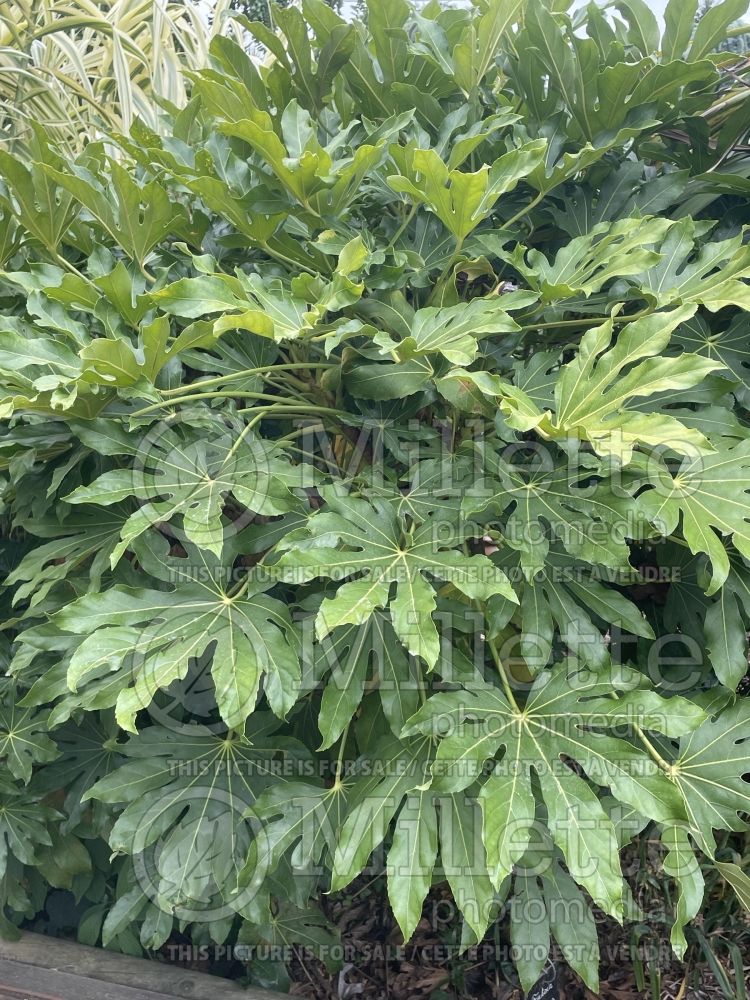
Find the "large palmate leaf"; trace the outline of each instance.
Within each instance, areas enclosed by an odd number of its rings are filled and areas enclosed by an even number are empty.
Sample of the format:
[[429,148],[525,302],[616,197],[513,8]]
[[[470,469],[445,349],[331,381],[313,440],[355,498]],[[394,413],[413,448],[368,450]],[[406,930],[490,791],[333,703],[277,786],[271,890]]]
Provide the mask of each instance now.
[[53,761],[58,754],[57,745],[52,741],[47,733],[47,721],[42,714],[32,710],[19,708],[11,699],[13,692],[6,689],[4,699],[5,703],[0,708],[0,753],[5,765],[14,778],[27,782],[31,779],[33,764]]
[[156,180],[140,186],[125,168],[113,162],[110,166],[110,176],[105,179],[78,175],[50,167],[45,168],[52,179],[90,212],[94,218],[117,244],[142,267],[151,250],[170,233],[184,234],[188,231],[186,214],[183,207],[171,201],[164,187]]
[[[552,656],[555,633],[559,633],[560,642],[585,665],[595,669],[605,665],[608,658],[607,644],[613,633],[628,633],[649,638],[655,637],[653,631],[642,612],[614,586],[608,585],[607,575],[596,568],[587,567],[567,552],[555,546],[546,556],[544,567],[525,580],[521,586],[519,611],[516,616],[520,625],[520,652],[527,666],[534,674],[546,666]],[[514,608],[499,607],[499,600],[492,598],[489,615],[497,622],[514,612]],[[518,560],[504,556],[498,560],[512,580],[517,578]],[[618,582],[618,574],[612,573],[613,582]],[[625,583],[633,573],[623,574]]]
[[527,249],[519,244],[512,253],[504,253],[503,257],[521,274],[530,287],[538,291],[543,301],[552,303],[574,296],[588,296],[598,291],[614,278],[639,273],[643,268],[655,265],[660,258],[653,248],[665,237],[673,223],[660,219],[622,219],[612,224],[605,222],[595,226],[585,235],[572,240],[556,254],[552,261],[548,261],[541,251]]
[[581,890],[562,865],[560,856],[544,840],[541,849],[535,845],[520,861],[509,908],[511,937],[518,974],[524,988],[529,992],[541,976],[548,959],[552,936],[565,960],[581,977],[591,990],[599,992],[599,947],[594,916]]
[[648,444],[663,445],[680,450],[691,447],[704,448],[705,442],[689,430],[683,430],[674,419],[662,414],[626,414],[627,403],[634,397],[649,396],[659,391],[685,388],[697,384],[710,372],[721,366],[717,362],[689,355],[682,355],[677,363],[659,357],[671,334],[694,311],[690,307],[633,321],[621,330],[613,346],[606,351],[613,329],[606,324],[584,335],[577,358],[563,367],[555,389],[556,427],[580,433],[605,451],[607,441],[621,442],[615,446],[627,449],[631,442],[642,441]]
[[733,692],[747,673],[748,665],[747,623],[750,619],[750,572],[741,557],[735,553],[729,552],[729,573],[723,586],[712,596],[707,596],[705,590],[710,574],[707,557],[702,554],[693,557],[687,549],[679,545],[665,545],[660,560],[661,565],[668,566],[680,583],[680,587],[670,587],[664,610],[664,625],[673,633],[683,635],[690,642],[698,666],[702,666],[703,651],[719,681]]
[[[615,5],[627,23],[618,19],[613,23],[596,8],[588,15],[590,39],[579,38],[577,25],[572,18],[540,6],[531,7],[513,47],[514,56],[509,65],[515,89],[525,98],[527,117],[538,122],[563,117],[567,134],[578,140],[593,140],[631,122],[648,127],[648,117],[643,114],[643,104],[656,115],[668,117],[676,105],[686,107],[691,100],[694,86],[699,95],[704,86],[708,91],[716,82],[716,71],[712,62],[706,59],[687,61],[676,58],[668,64],[661,64],[659,57],[651,58],[659,44],[658,22],[645,4],[636,4],[632,1]],[[626,62],[620,54],[626,49],[630,57]],[[696,96],[696,107],[702,107],[701,98]]]
[[202,656],[210,647],[213,652],[212,674],[217,704],[222,718],[229,728],[241,725],[254,709],[262,677],[266,677],[266,693],[273,710],[283,716],[295,701],[300,675],[298,641],[286,606],[262,594],[233,598],[215,585],[183,584],[171,592],[117,587],[72,603],[55,617],[57,625],[66,631],[87,636],[72,658],[67,681],[73,690],[86,679],[117,670],[122,683],[116,708],[119,725],[135,733],[135,717],[140,710],[148,707],[156,693],[187,673],[190,660]]
[[140,889],[159,909],[196,918],[203,908],[217,916],[217,910],[232,913],[252,904],[253,892],[236,893],[238,878],[256,826],[249,813],[258,796],[270,783],[275,757],[300,753],[298,744],[273,734],[273,725],[258,718],[251,743],[239,733],[232,739],[204,732],[178,733],[155,725],[123,747],[127,762],[98,781],[85,795],[85,799],[124,806],[108,837],[113,850],[133,856]]
[[750,487],[750,441],[741,441],[736,445],[711,454],[687,458],[674,473],[663,465],[655,467],[652,487],[637,498],[638,505],[643,514],[665,535],[673,534],[679,527],[692,552],[705,552],[711,560],[712,570],[708,593],[713,594],[725,583],[729,572],[729,557],[722,536],[730,538],[737,549],[746,557],[750,557],[750,536],[748,529],[747,491]]
[[641,161],[624,160],[597,185],[578,188],[573,196],[558,208],[551,209],[558,226],[572,237],[585,235],[601,222],[612,222],[620,218],[654,215],[665,210],[677,200],[683,192],[688,171],[675,171],[652,177]]
[[528,846],[535,813],[532,772],[536,773],[552,837],[564,855],[571,874],[585,887],[597,904],[618,917],[623,913],[622,881],[614,829],[589,782],[561,760],[563,755],[577,762],[591,781],[611,788],[618,799],[664,820],[679,819],[685,812],[676,788],[642,750],[605,732],[625,723],[674,734],[694,729],[705,718],[702,709],[679,697],[665,701],[653,691],[635,689],[612,699],[614,677],[608,669],[597,674],[560,670],[539,675],[522,710],[512,704],[499,689],[491,687],[434,695],[407,724],[405,733],[449,732],[440,742],[433,768],[433,789],[454,792],[468,787],[481,775],[485,761],[503,747],[505,753],[479,795],[485,810],[484,836],[490,870],[498,886]]
[[503,154],[491,166],[485,165],[473,173],[449,169],[435,151],[408,147],[392,147],[390,152],[400,172],[388,177],[388,183],[394,191],[408,194],[417,201],[425,204],[434,212],[460,245],[478,224],[489,215],[499,197],[510,191],[541,162],[546,144],[542,139]]
[[[4,203],[17,216],[27,237],[38,241],[50,251],[56,252],[75,213],[74,198],[59,187],[40,163],[28,163],[3,151],[0,154],[0,164],[5,182]],[[38,153],[47,160],[57,161],[48,144],[44,143]]]
[[501,43],[509,28],[519,17],[523,8],[522,0],[495,0],[488,4],[479,17],[473,18],[452,52],[455,79],[468,95],[479,84],[492,65]]
[[325,639],[315,645],[315,672],[330,672],[323,691],[318,719],[318,726],[323,737],[322,748],[330,746],[339,738],[359,708],[370,672],[376,677],[383,711],[394,733],[399,734],[405,721],[417,708],[419,683],[414,663],[410,663],[405,650],[398,642],[386,615],[376,610],[363,625],[351,624],[338,627]]
[[[199,328],[188,329],[170,341],[170,328],[165,316],[141,327],[138,345],[118,336],[87,339],[84,346],[67,344],[60,340],[46,340],[33,337],[31,329],[12,317],[5,321],[6,329],[0,333],[0,368],[5,378],[1,412],[11,415],[15,410],[59,411],[73,417],[89,418],[96,415],[111,399],[111,391],[116,388],[129,388],[142,383],[153,383],[165,365],[182,350],[206,341],[206,331]],[[89,290],[94,303],[101,303],[100,293],[92,285]]]
[[107,775],[123,762],[121,748],[115,745],[117,726],[108,714],[87,713],[85,724],[71,721],[55,729],[54,740],[57,751],[57,757],[34,775],[34,790],[49,795],[64,789],[65,793],[61,808],[67,814],[60,827],[64,834],[73,831],[82,823],[99,834],[106,835],[111,819],[108,808],[99,802],[83,803],[84,795],[96,782]]
[[[436,796],[425,783],[429,741],[419,738],[405,743],[391,738],[377,745],[374,761],[360,761],[365,774],[376,764],[371,776],[358,778],[349,794],[349,807],[340,833],[333,865],[332,888],[345,887],[363,868],[370,855],[382,842],[392,819],[396,816],[393,838],[387,854],[388,889],[391,905],[405,938],[411,937],[421,917],[422,905],[430,887],[440,839],[447,878],[457,889],[456,900],[477,932],[487,927],[491,891],[472,846],[471,819],[451,796]],[[484,905],[465,891],[470,887],[484,896]]]
[[748,323],[744,315],[740,314],[734,318],[730,324],[714,331],[703,318],[697,315],[685,323],[676,331],[672,343],[686,351],[717,360],[728,372],[731,378],[741,384],[739,389],[733,388],[733,392],[741,392],[743,401],[747,400],[750,387],[750,361],[747,347],[748,339]]
[[[283,543],[284,554],[274,567],[281,579],[299,582],[324,577],[346,581],[332,598],[325,599],[316,618],[316,631],[320,639],[340,625],[365,623],[376,609],[389,607],[394,631],[411,654],[420,656],[433,668],[439,655],[439,635],[431,617],[436,605],[434,589],[427,578],[449,582],[468,597],[482,599],[498,593],[513,601],[518,600],[504,573],[482,554],[467,556],[457,548],[471,528],[460,528],[453,519],[443,519],[439,510],[434,517],[426,516],[411,529],[382,501],[369,502],[332,490],[325,490],[326,509],[310,518],[307,527],[291,534]],[[391,584],[396,584],[396,595],[390,599]]]
[[693,302],[702,304],[713,313],[729,305],[750,307],[750,286],[745,279],[750,277],[750,250],[739,236],[700,245],[695,241],[702,225],[687,218],[676,223],[666,235],[659,248],[662,257],[640,275],[638,284],[641,294],[659,306]]
[[508,424],[519,431],[535,430],[542,437],[554,440],[577,438],[589,441],[598,453],[628,462],[636,445],[641,444],[671,449],[686,455],[711,451],[709,441],[696,429],[685,426],[666,412],[642,412],[631,408],[632,400],[671,390],[693,387],[711,372],[722,367],[720,362],[686,353],[675,359],[659,356],[669,342],[671,332],[694,313],[695,306],[685,306],[672,311],[636,319],[622,328],[612,344],[615,323],[611,320],[585,333],[575,359],[561,366],[554,390],[554,413],[543,409],[524,391],[497,376],[482,372],[453,372],[450,377],[471,380],[481,392],[502,397],[501,408]]
[[363,776],[358,778],[349,795],[349,807],[339,838],[333,868],[332,888],[340,888],[348,884],[364,867],[373,851],[382,843],[393,817],[399,808],[405,795],[425,781],[425,770],[429,755],[428,741],[420,738],[406,743],[392,736],[378,745],[374,761],[378,764],[368,767],[366,758],[361,761]]
[[112,505],[134,496],[141,506],[122,524],[120,543],[115,547],[111,557],[113,566],[134,540],[151,527],[178,519],[186,537],[194,544],[220,557],[226,534],[242,520],[235,516],[235,525],[223,513],[229,494],[254,514],[277,515],[296,508],[299,504],[289,487],[305,485],[298,470],[292,467],[267,443],[236,428],[218,423],[215,430],[198,434],[189,430],[160,426],[142,440],[133,468],[119,468],[105,473],[88,486],[81,486],[66,498],[67,503]]
[[303,875],[310,866],[325,862],[330,864],[346,805],[346,791],[340,780],[331,787],[318,786],[301,782],[290,781],[264,789],[249,813],[255,823],[260,824],[239,877],[241,886],[257,889],[278,867],[284,854],[291,854],[291,866]]
[[628,567],[629,551],[626,538],[639,536],[639,525],[616,483],[610,480],[606,463],[582,463],[579,468],[560,460],[558,464],[546,460],[528,465],[510,464],[497,455],[486,454],[486,466],[493,476],[481,486],[470,489],[464,506],[469,513],[489,508],[503,515],[503,534],[508,544],[519,551],[522,569],[529,579],[545,569],[551,539],[560,542],[569,553],[586,562],[616,568]]
[[228,330],[242,330],[277,341],[299,337],[305,330],[310,330],[320,313],[310,309],[309,300],[294,295],[284,288],[279,278],[264,282],[258,274],[232,276],[222,273],[180,279],[153,293],[152,297],[166,313],[188,319],[196,319],[219,313],[223,314],[212,322],[213,333],[217,336]]
[[128,513],[120,504],[106,509],[91,504],[84,513],[61,511],[61,517],[37,518],[27,527],[43,539],[50,539],[29,550],[6,578],[5,584],[16,587],[14,599],[17,603],[28,599],[32,607],[41,602],[55,585],[67,579],[76,577],[87,584],[83,589],[99,590],[103,576],[109,567],[111,555],[115,549]]
[[399,357],[405,360],[423,355],[440,354],[453,364],[468,365],[474,360],[478,350],[477,340],[489,334],[498,333],[511,333],[520,329],[518,325],[508,314],[508,310],[519,309],[534,304],[537,296],[522,292],[513,292],[500,297],[487,299],[477,298],[468,303],[440,308],[422,308],[414,314],[407,336],[399,344],[382,335],[375,336],[375,342],[383,347],[383,353],[395,351]]
[[242,140],[254,150],[263,166],[262,172],[265,179],[298,201],[307,211],[319,216],[344,210],[355,195],[361,179],[382,160],[385,142],[359,144],[352,156],[338,155],[340,144],[334,140],[327,146],[321,145],[309,114],[293,100],[288,102],[281,116],[278,132],[271,115],[256,106],[247,90],[238,100],[228,98],[225,82],[218,83],[207,74],[197,81],[197,89],[206,103],[217,115],[217,129],[223,134]]
[[0,810],[0,877],[4,876],[12,857],[27,865],[34,865],[38,859],[38,852],[45,847],[49,847],[52,843],[48,825],[56,816],[55,810],[41,804],[38,800],[24,796],[11,790],[8,794],[4,788],[0,794],[2,806]]
[[714,830],[741,830],[747,827],[739,813],[747,814],[750,803],[750,788],[744,779],[750,768],[750,707],[746,701],[740,700],[681,739],[678,758],[666,771],[681,791],[690,825],[698,842],[711,857],[715,851]]

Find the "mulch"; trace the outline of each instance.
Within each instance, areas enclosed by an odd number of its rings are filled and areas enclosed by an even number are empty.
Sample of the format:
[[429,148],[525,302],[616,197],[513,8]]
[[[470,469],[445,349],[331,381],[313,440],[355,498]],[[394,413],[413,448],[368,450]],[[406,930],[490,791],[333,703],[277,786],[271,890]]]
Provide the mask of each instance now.
[[[291,963],[291,995],[312,1000],[525,1000],[516,983],[503,926],[495,930],[495,937],[462,955],[450,935],[450,929],[434,919],[450,897],[442,898],[440,888],[433,889],[425,905],[425,916],[406,947],[388,907],[378,891],[360,891],[354,882],[352,895],[324,900],[323,907],[329,920],[339,929],[346,959],[343,968],[333,971],[307,953]],[[622,927],[602,914],[598,914],[599,936],[602,957],[599,995],[592,993],[558,955],[556,961],[558,1000],[722,1000],[726,997],[708,966],[688,969],[676,960],[669,945],[667,928],[653,927],[648,939],[633,946],[628,927]],[[649,965],[659,964],[659,981],[651,984]],[[750,958],[748,954],[747,981],[750,985]],[[639,986],[636,964],[640,966],[641,982]]]

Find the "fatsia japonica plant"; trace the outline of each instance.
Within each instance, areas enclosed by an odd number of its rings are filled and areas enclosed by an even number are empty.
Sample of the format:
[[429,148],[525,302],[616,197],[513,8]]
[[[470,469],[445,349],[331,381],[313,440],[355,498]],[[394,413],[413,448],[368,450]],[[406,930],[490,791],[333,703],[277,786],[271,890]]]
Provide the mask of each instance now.
[[641,0],[565,14],[560,3],[484,0],[465,10],[376,0],[363,24],[348,24],[320,0],[275,10],[276,31],[243,21],[269,55],[260,62],[227,37],[213,39],[211,68],[190,75],[190,101],[156,132],[140,123],[71,159],[40,126],[23,158],[1,152],[0,349],[5,571],[0,803],[0,866],[5,933],[40,908],[48,885],[71,888],[86,905],[80,937],[126,951],[158,948],[178,931],[200,942],[327,941],[310,900],[347,887],[369,866],[386,873],[388,898],[406,940],[413,934],[432,884],[448,882],[470,946],[503,918],[525,990],[540,976],[552,940],[592,990],[597,990],[596,908],[623,922],[640,912],[619,861],[622,849],[648,826],[674,886],[672,945],[680,957],[711,865],[747,900],[750,886],[730,848],[750,806],[750,702],[742,697],[750,613],[749,247],[744,231],[750,160],[738,146],[748,89],[727,95],[735,55],[714,50],[746,4],[725,0],[695,25],[693,3],[670,0],[663,33]]

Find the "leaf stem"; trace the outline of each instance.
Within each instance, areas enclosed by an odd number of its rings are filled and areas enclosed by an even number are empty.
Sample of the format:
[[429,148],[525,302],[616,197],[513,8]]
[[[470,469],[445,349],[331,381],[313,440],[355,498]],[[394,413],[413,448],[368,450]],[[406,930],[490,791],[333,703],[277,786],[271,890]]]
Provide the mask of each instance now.
[[55,251],[51,251],[54,258],[60,265],[67,269],[85,282],[90,285],[91,283],[90,279],[83,274],[79,269],[59,253]]
[[348,736],[351,723],[351,719],[347,724],[342,734],[338,750],[336,763],[334,788],[337,789],[342,786],[341,774],[342,770],[344,752]]
[[662,757],[654,745],[645,734],[640,725],[633,723],[633,728],[643,743],[651,757],[658,766],[663,771],[671,778],[675,772],[672,764],[671,764]]
[[428,300],[430,304],[435,300],[437,293],[442,292],[442,289],[449,276],[451,271],[458,261],[460,256],[463,244],[463,239],[457,239],[455,248],[447,263],[443,269],[438,279]]
[[315,271],[307,265],[297,260],[291,259],[279,251],[275,250],[266,242],[258,242],[262,249],[272,257],[282,263],[290,265],[294,268],[300,268],[309,274],[314,275]]
[[415,203],[406,215],[402,223],[398,228],[391,239],[386,249],[387,250],[393,250],[397,241],[406,229],[416,213],[419,206]]
[[280,437],[275,438],[274,444],[278,445],[284,442],[291,441],[309,431],[320,431],[325,429],[323,424],[320,422],[310,424],[306,424]]
[[132,417],[139,417],[166,407],[180,404],[184,402],[192,402],[203,399],[242,398],[274,401],[275,405],[283,406],[288,402],[283,398],[264,393],[251,392],[242,390],[229,390],[225,392],[217,391],[196,393],[192,395],[166,400],[152,404],[134,413]]
[[272,411],[276,410],[276,416],[284,416],[287,414],[291,415],[297,413],[323,413],[333,415],[344,418],[350,423],[352,419],[352,415],[340,410],[322,406],[295,404],[286,404],[280,407],[269,405],[255,407],[243,408],[237,411],[239,413],[252,413],[256,414],[265,411]]
[[198,391],[207,386],[219,385],[228,382],[259,374],[269,374],[275,371],[309,369],[324,369],[334,367],[331,363],[299,362],[267,365],[247,369],[232,373],[228,375],[201,380],[190,385],[171,389],[162,390],[162,395],[171,396]]
[[509,702],[515,711],[519,712],[521,711],[513,693],[507,673],[496,647],[494,640],[487,638],[488,646],[500,676],[504,691]]
[[653,310],[649,309],[644,309],[630,316],[626,316],[612,317],[608,316],[584,318],[541,323],[534,323],[520,326],[520,331],[523,332],[531,330],[552,329],[559,327],[564,327],[602,324],[610,320],[614,323],[626,324],[651,314]]
[[222,463],[222,468],[228,461],[232,459],[238,450],[245,438],[262,417],[260,415],[247,423],[238,436],[236,440],[230,449]]
[[547,193],[548,192],[539,192],[531,202],[525,207],[514,215],[508,220],[502,223],[501,229],[502,227],[504,229],[513,225],[532,210],[543,200]]

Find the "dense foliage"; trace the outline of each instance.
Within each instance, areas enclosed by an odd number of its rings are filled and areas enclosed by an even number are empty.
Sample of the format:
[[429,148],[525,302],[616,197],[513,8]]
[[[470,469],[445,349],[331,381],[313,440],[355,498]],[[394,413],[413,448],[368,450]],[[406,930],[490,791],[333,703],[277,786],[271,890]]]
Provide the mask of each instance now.
[[463,919],[467,946],[507,913],[521,984],[528,989],[544,965],[551,938],[594,991],[599,956],[591,903],[622,921],[639,913],[621,869],[620,850],[649,825],[674,884],[672,945],[680,956],[702,899],[704,866],[713,864],[745,900],[750,886],[726,844],[750,805],[750,702],[736,693],[747,671],[750,570],[749,354],[747,88],[734,86],[734,54],[715,50],[746,3],[724,0],[695,25],[690,2],[670,0],[663,37],[642,0],[621,0],[613,17],[592,6],[572,19],[553,4],[479,0],[476,9],[409,8],[403,0],[377,0],[365,25],[347,24],[321,0],[274,11],[279,33],[249,25],[272,56],[261,65],[225,36],[212,41],[212,67],[191,75],[189,102],[169,121],[89,144],[74,162],[40,126],[23,156],[0,152],[3,316],[0,332],[6,583],[3,620],[9,675],[2,686],[0,852],[5,932],[39,909],[49,886],[71,887],[86,906],[80,937],[125,950],[158,948],[179,929],[198,942],[327,941],[308,900],[347,886],[370,864],[387,868],[389,899],[406,939],[413,933],[432,882],[447,881]]

